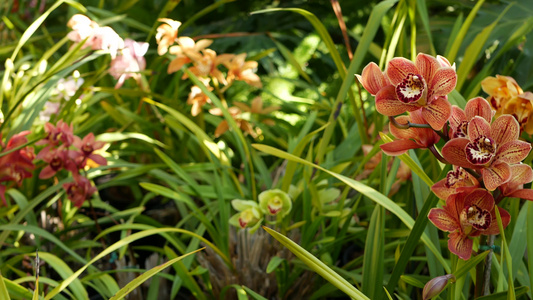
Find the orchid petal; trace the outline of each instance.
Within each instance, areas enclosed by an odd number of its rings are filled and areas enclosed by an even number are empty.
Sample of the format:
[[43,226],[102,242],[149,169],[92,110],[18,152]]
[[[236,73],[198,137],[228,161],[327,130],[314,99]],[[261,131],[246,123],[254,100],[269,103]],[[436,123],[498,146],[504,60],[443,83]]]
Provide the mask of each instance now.
[[395,86],[402,82],[406,78],[408,74],[419,74],[419,71],[413,62],[405,58],[400,57],[396,57],[389,61],[388,66],[386,72],[387,76],[391,83]]
[[484,118],[477,116],[476,116],[469,122],[468,127],[468,135],[471,142],[473,142],[477,140],[480,136],[489,137],[491,136],[491,129],[490,125]]
[[442,154],[445,159],[451,164],[465,168],[478,168],[474,165],[467,160],[467,156],[465,150],[466,146],[469,142],[469,140],[465,138],[455,138],[450,140],[443,146],[442,150]]
[[468,120],[465,113],[462,109],[457,106],[453,105],[451,108],[451,112],[450,116],[448,120],[449,121],[452,128],[457,128],[461,123],[466,121]]
[[[499,234],[500,233],[497,220],[496,215],[494,211],[491,212],[492,217],[491,224],[486,230],[482,231],[482,234],[487,235]],[[510,222],[511,216],[505,209],[498,207],[497,208],[499,211],[502,222],[503,228],[505,229]]]
[[524,184],[533,181],[533,171],[531,167],[531,166],[524,164],[514,164],[510,166],[512,175],[510,181],[518,185]]
[[484,210],[491,211],[494,207],[494,203],[495,205],[494,199],[491,193],[484,189],[477,189],[470,193],[469,193],[467,197],[466,196],[465,206],[470,206],[475,205],[479,208]]
[[511,175],[510,166],[506,163],[500,163],[491,166],[490,168],[485,168],[481,170],[485,187],[490,191],[494,191],[496,188],[510,180]]
[[[389,130],[392,135],[398,139],[412,139],[416,138],[418,134],[417,133],[416,128],[412,127],[404,129],[403,129],[396,127],[392,122],[390,123],[389,124]],[[395,118],[396,122],[399,124],[406,125],[409,121],[409,117],[407,116],[400,116]]]
[[416,58],[416,66],[420,73],[429,85],[433,77],[441,67],[441,65],[438,60],[434,57],[423,53],[419,53]]
[[503,115],[499,117],[492,123],[491,128],[492,137],[499,146],[510,141],[518,140],[520,131],[520,126],[514,117],[510,115]]
[[517,190],[506,196],[510,197],[521,198],[521,199],[533,201],[533,190],[529,189],[521,189]]
[[527,142],[518,140],[513,140],[502,145],[498,148],[495,160],[501,162],[512,164],[518,163],[527,157],[531,149],[531,144]]
[[446,67],[438,70],[434,75],[431,81],[428,81],[428,89],[430,93],[427,98],[431,98],[434,96],[444,96],[452,92],[455,88],[457,81],[457,75],[454,69],[450,67]]
[[379,92],[379,90],[387,85],[387,81],[383,73],[380,69],[378,65],[373,62],[371,62],[364,68],[361,75],[356,75],[356,76],[363,86],[370,94],[375,95]]
[[484,98],[480,97],[475,97],[477,98],[470,99],[467,103],[465,107],[465,112],[467,120],[474,118],[475,116],[479,116],[483,118],[490,123],[493,115],[492,110],[489,103]]
[[390,156],[397,156],[403,154],[408,150],[411,149],[424,148],[424,146],[422,146],[411,140],[403,139],[399,139],[401,140],[395,140],[391,142],[387,143],[384,144],[380,146],[383,152]]
[[430,210],[428,216],[429,220],[440,230],[448,232],[452,232],[460,228],[460,224],[458,222],[447,210],[438,208],[434,208]]
[[419,106],[415,104],[401,102],[397,97],[394,86],[388,85],[381,89],[375,96],[376,100],[376,110],[380,113],[386,116],[394,116],[399,115],[408,111],[413,111],[419,109]]
[[455,254],[460,258],[464,260],[468,260],[471,256],[473,241],[463,234],[459,232],[454,232],[449,234],[448,247],[451,252]]
[[435,130],[441,130],[446,122],[449,118],[451,114],[451,104],[446,99],[442,98],[438,98],[422,108],[422,115],[429,125]]

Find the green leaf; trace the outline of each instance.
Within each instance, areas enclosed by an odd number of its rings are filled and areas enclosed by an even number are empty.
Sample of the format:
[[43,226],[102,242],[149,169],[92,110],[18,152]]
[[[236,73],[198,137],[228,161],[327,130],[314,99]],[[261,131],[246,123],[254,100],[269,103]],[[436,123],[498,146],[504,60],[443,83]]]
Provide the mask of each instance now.
[[111,296],[110,300],[115,300],[122,299],[131,292],[137,287],[150,278],[171,265],[179,261],[185,257],[205,249],[206,248],[202,248],[197,250],[178,257],[170,260],[163,264],[155,267],[147,271],[127,284],[112,297]]
[[[493,23],[483,29],[474,39],[471,43],[466,49],[463,59],[457,71],[457,80],[456,89],[460,90],[465,82],[468,78],[469,73],[471,72],[472,68],[477,61],[479,55],[484,47],[485,44],[493,30],[501,19],[512,5],[513,4],[509,4]],[[483,2],[482,0],[477,3]]]
[[446,57],[452,64],[456,60],[457,54],[459,50],[464,38],[470,27],[478,11],[484,2],[486,0],[479,0],[469,14],[456,36],[453,37],[453,41],[451,38],[448,43],[452,43],[452,46],[450,47],[450,51],[446,53]]
[[274,271],[284,260],[285,259],[278,257],[280,256],[275,256],[273,257],[272,257],[267,266],[266,271],[268,273],[270,273]]
[[370,299],[362,293],[342,277],[310,253],[288,238],[281,234],[267,227],[263,226],[263,228],[277,240],[286,247],[301,260],[314,271],[352,298],[355,299]]
[[11,299],[8,292],[7,288],[5,284],[4,279],[1,274],[1,271],[0,273],[0,299],[10,300]]
[[464,262],[460,268],[456,270],[452,273],[456,278],[457,280],[463,276],[465,275],[479,263],[483,261],[485,258],[490,252],[490,250],[487,250],[477,255],[472,257],[468,260]]
[[[504,291],[504,292],[493,293],[493,294],[476,298],[476,300],[505,300],[507,299],[508,291]],[[514,289],[515,296],[516,298],[514,299],[519,299],[519,296],[526,295],[528,292],[528,287],[526,286],[521,286]]]
[[382,294],[384,269],[376,266],[384,266],[384,251],[385,211],[381,206],[376,205],[372,214],[365,244],[365,250],[362,275],[363,275],[362,288],[362,292],[371,299],[380,299]]
[[257,300],[267,300],[267,299],[263,297],[249,288],[243,285],[242,287],[246,292],[248,294],[254,299]]
[[[70,278],[73,274],[73,272],[67,264],[63,260],[56,256],[50,253],[44,252],[39,252],[39,258],[44,261],[58,273],[61,278],[65,279]],[[76,278],[74,278],[69,285],[70,289],[77,299],[89,299],[86,289],[83,286],[80,280]]]

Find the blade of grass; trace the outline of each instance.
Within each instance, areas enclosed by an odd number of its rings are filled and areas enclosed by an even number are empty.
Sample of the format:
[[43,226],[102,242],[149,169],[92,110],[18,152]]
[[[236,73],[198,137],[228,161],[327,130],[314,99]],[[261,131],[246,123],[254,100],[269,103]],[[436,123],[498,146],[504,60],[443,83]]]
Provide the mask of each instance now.
[[385,213],[383,207],[376,205],[372,214],[369,225],[365,245],[363,268],[362,274],[363,278],[362,283],[362,292],[370,299],[381,299],[384,269],[378,266],[384,266],[384,247]]
[[11,299],[5,283],[4,280],[4,279],[1,274],[1,271],[0,273],[0,298],[2,299],[9,300]]
[[287,248],[308,266],[314,271],[334,285],[353,299],[370,299],[362,293],[342,277],[310,253],[288,238],[281,234],[267,227],[263,226],[263,229],[266,231]]

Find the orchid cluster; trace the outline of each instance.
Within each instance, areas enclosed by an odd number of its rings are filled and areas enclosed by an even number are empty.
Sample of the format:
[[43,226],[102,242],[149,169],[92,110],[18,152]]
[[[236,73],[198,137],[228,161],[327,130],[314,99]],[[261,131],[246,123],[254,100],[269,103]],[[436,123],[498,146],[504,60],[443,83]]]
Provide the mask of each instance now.
[[[432,191],[445,202],[442,208],[433,208],[428,215],[429,220],[439,229],[449,233],[448,249],[462,259],[468,261],[474,248],[474,237],[499,234],[496,209],[501,217],[503,229],[511,222],[509,213],[496,205],[505,197],[516,197],[533,201],[533,191],[522,187],[533,180],[533,172],[530,166],[522,163],[532,149],[530,143],[520,140],[520,133],[533,127],[528,122],[531,111],[531,93],[524,93],[512,78],[500,76],[486,78],[481,85],[489,95],[489,101],[479,97],[469,100],[463,109],[448,102],[448,94],[454,90],[457,79],[455,68],[445,57],[419,54],[414,62],[401,58],[393,58],[383,73],[375,63],[368,64],[360,75],[356,75],[363,87],[376,98],[376,111],[390,118],[389,129],[396,140],[381,145],[382,151],[391,156],[398,156],[410,149],[429,149],[442,163],[451,164],[453,168],[446,177],[432,186]],[[445,142],[440,151],[435,146],[442,138]]]
[[[169,54],[173,57],[168,66],[167,71],[170,74],[180,70],[188,64],[188,70],[197,77],[209,92],[216,92],[225,104],[224,93],[236,81],[242,81],[255,88],[262,88],[261,78],[254,72],[258,65],[257,61],[245,61],[247,53],[237,54],[217,54],[214,50],[207,48],[214,42],[209,39],[200,39],[196,41],[190,37],[177,35],[181,22],[166,18],[162,18],[158,20],[163,23],[157,29],[156,39],[158,44],[158,55]],[[227,108],[231,115],[243,132],[255,138],[261,132],[250,123],[250,114],[265,115],[280,108],[274,106],[263,109],[263,103],[260,97],[255,97],[252,102],[251,107],[243,103],[234,102],[234,106]],[[191,116],[197,116],[203,112],[204,106],[212,102],[199,86],[193,84],[188,97],[187,104],[191,105]],[[215,136],[219,137],[230,128],[224,119],[219,124],[215,131]],[[218,108],[212,108],[208,110],[210,114],[221,116],[223,112]],[[268,119],[261,121],[268,125],[272,125],[273,121]],[[222,65],[227,72],[224,73],[219,69]],[[182,77],[182,79],[188,78],[187,72]]]
[[20,147],[28,143],[26,136],[31,132],[25,131],[15,135],[9,139],[6,145],[1,140],[1,134],[0,137],[0,146],[2,150],[0,153],[0,195],[3,205],[7,205],[5,194],[7,188],[15,184],[20,187],[24,179],[32,177],[32,172],[35,168],[33,161],[35,157],[33,148],[25,146],[26,147]]
[[37,154],[36,158],[43,161],[47,164],[41,171],[39,175],[39,179],[47,179],[52,177],[61,170],[65,170],[71,173],[74,181],[63,185],[68,197],[76,207],[81,207],[84,201],[90,197],[96,192],[96,188],[92,186],[88,178],[80,174],[80,170],[84,170],[88,164],[97,165],[107,165],[107,160],[95,152],[104,146],[104,142],[96,141],[93,133],[89,133],[83,139],[73,134],[73,128],[67,124],[60,120],[55,127],[52,123],[45,123],[46,137],[35,144],[46,146]]
[[68,21],[67,26],[73,30],[68,33],[67,37],[76,44],[83,43],[80,47],[85,48],[89,47],[93,50],[102,50],[111,55],[111,60],[109,72],[117,81],[115,88],[120,88],[128,78],[134,78],[139,85],[141,84],[141,77],[140,72],[146,69],[146,63],[144,56],[148,50],[149,44],[144,42],[137,42],[131,39],[123,39],[109,26],[100,26],[94,21],[84,15],[76,14]]
[[278,189],[272,189],[261,192],[258,197],[259,202],[251,200],[246,200],[234,199],[231,203],[233,207],[238,213],[234,215],[230,218],[229,223],[240,228],[251,228],[252,233],[256,231],[262,223],[267,215],[271,223],[278,223],[291,211],[292,205],[291,197],[283,191]]

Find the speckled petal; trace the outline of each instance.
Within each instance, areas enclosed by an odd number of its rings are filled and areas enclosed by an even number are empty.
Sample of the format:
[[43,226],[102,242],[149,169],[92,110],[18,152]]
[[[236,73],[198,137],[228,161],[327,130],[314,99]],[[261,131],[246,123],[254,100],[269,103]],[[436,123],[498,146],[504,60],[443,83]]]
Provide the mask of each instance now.
[[476,168],[478,167],[468,162],[465,150],[466,146],[469,142],[469,140],[465,138],[454,138],[447,142],[442,149],[442,154],[445,159],[450,163],[454,165],[466,168]]
[[469,120],[476,116],[479,116],[485,119],[490,124],[493,114],[493,112],[488,101],[481,97],[475,97],[477,98],[470,99],[467,103],[465,107],[465,111],[466,117]]
[[380,89],[387,85],[387,81],[383,73],[380,69],[378,65],[373,62],[371,62],[364,68],[361,75],[356,75],[356,76],[363,86],[370,94],[375,95],[379,92]]
[[386,72],[388,78],[393,85],[396,86],[406,78],[408,74],[419,74],[419,71],[413,62],[405,58],[400,57],[396,57],[389,61],[388,66]]
[[519,136],[520,131],[520,127],[518,123],[514,117],[510,115],[502,115],[495,120],[491,125],[491,129],[492,137],[499,146],[507,142],[517,140]]
[[427,81],[428,87],[428,98],[430,99],[436,96],[443,96],[447,95],[452,92],[455,88],[457,81],[457,75],[454,69],[450,67],[446,67],[438,70],[434,75],[431,81]]
[[380,113],[386,116],[394,116],[399,115],[408,111],[413,111],[419,109],[419,107],[417,104],[405,103],[401,102],[397,97],[394,86],[388,85],[380,90],[376,95],[376,110]]
[[451,105],[448,100],[442,98],[438,98],[422,108],[422,114],[424,118],[431,127],[435,130],[441,130],[451,114]]
[[494,207],[495,202],[493,197],[491,193],[484,189],[477,189],[472,192],[466,196],[465,202],[465,206],[470,206],[474,205],[483,210],[491,211]]
[[434,208],[430,210],[428,216],[429,220],[438,228],[443,231],[450,232],[454,231],[460,228],[460,225],[456,219],[447,211],[443,209],[438,208]]
[[498,149],[496,155],[495,161],[501,162],[505,162],[511,164],[515,164],[520,162],[527,157],[531,149],[531,144],[527,142],[518,140],[514,140],[501,145]]
[[468,127],[468,135],[471,142],[475,141],[481,136],[487,137],[491,137],[491,127],[489,123],[483,118],[478,116],[476,116],[469,122]]
[[449,234],[448,247],[451,252],[455,254],[460,258],[464,260],[468,260],[471,256],[473,241],[463,234],[459,232],[454,232]]
[[415,64],[420,73],[429,85],[434,75],[441,67],[441,65],[438,60],[434,57],[423,53],[419,53],[416,58]]
[[506,163],[500,163],[493,165],[489,168],[482,169],[482,175],[485,186],[489,191],[493,191],[501,185],[505,183],[510,179],[511,175],[510,166]]

